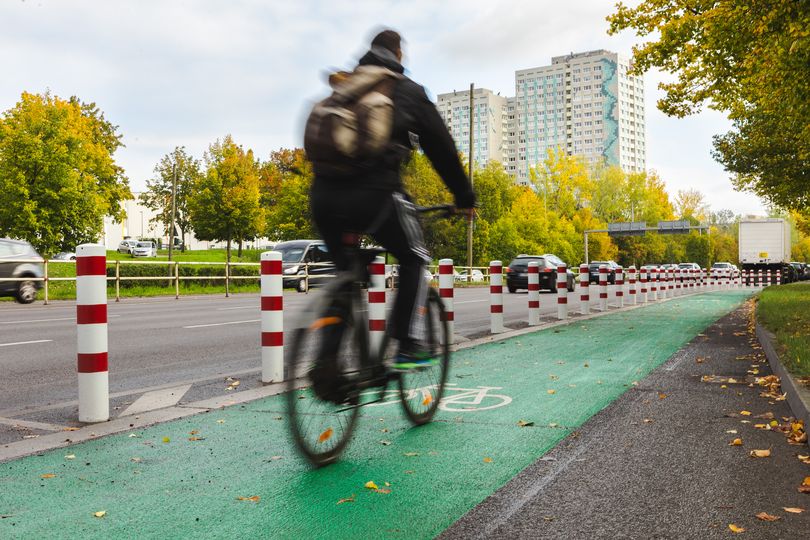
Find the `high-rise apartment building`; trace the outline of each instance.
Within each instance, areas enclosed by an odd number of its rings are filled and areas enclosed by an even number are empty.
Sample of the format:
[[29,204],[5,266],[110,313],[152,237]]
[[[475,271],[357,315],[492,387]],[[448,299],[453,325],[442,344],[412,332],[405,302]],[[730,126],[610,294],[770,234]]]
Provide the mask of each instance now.
[[[502,162],[506,170],[520,183],[529,183],[530,169],[546,158],[549,149],[561,149],[568,154],[581,156],[590,162],[617,165],[627,172],[643,171],[646,167],[644,91],[642,77],[628,74],[629,61],[617,54],[602,49],[552,58],[551,65],[515,71],[515,97],[503,98],[485,89],[475,89],[474,94],[475,115],[474,120],[475,159],[480,165],[491,159]],[[438,95],[438,107],[460,150],[467,156],[469,148],[469,90]]]
[[[507,98],[496,94],[486,88],[474,88],[473,93],[473,125],[474,145],[473,154],[475,162],[481,167],[491,160],[505,162],[506,109],[507,105]],[[458,148],[465,156],[470,156],[469,139],[470,118],[469,114],[470,96],[469,90],[465,90],[437,95],[437,107],[455,141]]]
[[530,168],[544,160],[549,149],[561,148],[568,154],[581,156],[589,161],[617,165],[629,172],[645,170],[646,160],[643,78],[628,74],[629,62],[618,54],[602,50],[552,57],[552,65],[515,71],[515,122],[506,139],[516,150],[514,173],[520,183],[528,182]]

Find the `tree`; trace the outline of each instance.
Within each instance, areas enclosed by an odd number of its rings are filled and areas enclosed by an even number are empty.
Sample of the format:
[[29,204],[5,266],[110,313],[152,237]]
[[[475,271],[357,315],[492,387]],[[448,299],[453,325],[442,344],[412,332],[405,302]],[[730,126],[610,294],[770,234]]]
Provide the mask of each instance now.
[[123,169],[116,164],[113,155],[122,144],[116,127],[107,121],[94,103],[81,103],[76,97],[65,100],[47,93],[41,95],[24,92],[16,105],[3,113],[0,123],[0,236],[10,236],[27,240],[46,256],[62,250],[72,250],[79,244],[98,240],[103,231],[103,216],[111,216],[121,221],[125,215],[120,202],[132,197]]
[[260,196],[258,166],[253,156],[252,150],[245,151],[233,141],[229,134],[221,142],[217,141],[210,145],[204,157],[207,172],[194,183],[194,192],[189,199],[190,222],[198,239],[205,240],[226,241],[227,260],[230,261],[232,241],[236,240],[240,246],[242,241],[257,237],[264,228],[264,213],[260,204]]
[[655,66],[678,77],[676,81],[659,85],[668,93],[657,105],[666,114],[681,117],[698,111],[705,104],[714,109],[727,112],[735,130],[715,138],[715,156],[734,177],[735,188],[753,192],[776,204],[795,209],[810,208],[810,121],[810,31],[810,3],[803,1],[755,2],[743,0],[708,1],[696,0],[646,0],[634,7],[618,4],[616,13],[608,17],[611,33],[633,28],[639,36],[653,36],[657,38],[633,48],[633,72],[640,74]]
[[684,219],[693,218],[699,222],[703,222],[707,219],[709,212],[708,206],[705,202],[703,194],[699,191],[695,189],[689,189],[687,190],[679,190],[675,199],[675,204],[676,212],[679,218]]
[[147,190],[141,194],[140,199],[144,205],[156,212],[156,216],[150,221],[163,224],[171,242],[173,242],[174,233],[172,225],[172,187],[176,170],[175,210],[174,223],[180,234],[184,251],[186,233],[190,231],[190,219],[188,202],[194,185],[201,177],[200,162],[187,154],[184,147],[176,147],[172,153],[166,154],[154,168],[155,177],[147,181]]
[[318,234],[310,213],[309,195],[313,174],[311,165],[307,160],[303,149],[297,148],[292,150],[284,149],[271,153],[269,160],[260,166],[260,181],[262,206],[266,212],[265,236],[276,240],[289,240],[316,237]]

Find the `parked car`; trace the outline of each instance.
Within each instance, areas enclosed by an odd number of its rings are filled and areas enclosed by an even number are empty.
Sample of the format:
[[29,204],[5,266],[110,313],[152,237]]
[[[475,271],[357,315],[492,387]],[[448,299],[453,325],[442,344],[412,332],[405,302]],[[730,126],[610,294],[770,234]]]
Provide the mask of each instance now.
[[131,255],[134,257],[156,257],[157,251],[155,244],[151,241],[140,241],[132,248]]
[[76,254],[72,252],[60,252],[49,259],[56,261],[76,261]]
[[[13,240],[6,238],[0,238],[0,278],[44,278],[43,259],[28,242]],[[19,303],[28,304],[35,301],[38,289],[42,287],[42,282],[31,280],[19,281],[0,281],[0,296],[13,296]]]
[[[564,264],[562,260],[552,254],[536,255],[525,255],[521,254],[512,260],[506,270],[506,281],[508,292],[513,293],[520,289],[528,289],[528,263],[534,261],[538,262],[539,278],[540,289],[547,289],[553,292],[556,291],[556,279],[558,265]],[[574,291],[575,278],[570,268],[567,268],[567,288],[569,292]]]
[[282,254],[283,287],[292,287],[301,292],[306,292],[308,288],[323,285],[325,281],[322,276],[336,273],[336,269],[328,251],[326,244],[320,240],[293,240],[276,244],[274,250]]
[[[471,272],[471,282],[481,282],[485,281],[485,276],[480,270],[474,269]],[[468,282],[466,269],[459,272],[454,272],[454,281],[459,282]]]
[[794,269],[796,273],[797,279],[800,281],[810,280],[810,267],[807,263],[799,262],[790,262],[790,264]]
[[133,249],[135,248],[138,243],[138,241],[130,239],[125,239],[120,242],[117,251],[120,253],[131,254]]
[[717,262],[712,265],[710,272],[710,278],[734,278],[738,277],[739,273],[735,266],[730,263],[726,262]]
[[611,260],[607,261],[592,261],[589,265],[589,283],[599,283],[599,269],[601,265],[606,265],[608,272],[608,283],[613,284],[615,281],[616,270],[619,266],[615,261]]

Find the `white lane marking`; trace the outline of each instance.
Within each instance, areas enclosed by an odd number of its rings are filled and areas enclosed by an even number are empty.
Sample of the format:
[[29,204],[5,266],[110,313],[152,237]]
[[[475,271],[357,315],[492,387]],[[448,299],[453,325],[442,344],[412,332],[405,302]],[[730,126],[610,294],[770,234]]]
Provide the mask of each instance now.
[[32,341],[15,342],[7,343],[0,343],[0,347],[13,346],[17,345],[32,344],[50,342],[54,341],[52,340],[34,340]]
[[239,324],[260,322],[260,319],[254,319],[256,320],[233,321],[229,322],[217,323],[206,324],[185,326],[181,328],[188,329],[211,327],[229,325]]
[[0,425],[18,426],[24,428],[41,430],[46,431],[63,431],[66,426],[64,426],[47,423],[10,418],[0,417]]
[[242,310],[240,309],[259,309],[260,307],[258,304],[257,305],[245,306],[231,307],[221,308],[217,308],[217,311]]
[[135,401],[125,410],[119,415],[120,417],[132,415],[163,408],[171,407],[177,404],[191,387],[191,383],[185,385],[148,392],[144,394]]
[[[57,321],[76,320],[76,317],[66,317],[64,318],[58,318],[42,319],[34,320],[12,321],[6,321],[0,322],[0,324],[5,325],[18,324],[29,323],[52,322]],[[120,315],[108,315],[108,319],[120,317]]]
[[464,304],[473,303],[478,303],[489,302],[489,299],[480,299],[482,300],[478,300],[458,301],[454,302],[454,305]]

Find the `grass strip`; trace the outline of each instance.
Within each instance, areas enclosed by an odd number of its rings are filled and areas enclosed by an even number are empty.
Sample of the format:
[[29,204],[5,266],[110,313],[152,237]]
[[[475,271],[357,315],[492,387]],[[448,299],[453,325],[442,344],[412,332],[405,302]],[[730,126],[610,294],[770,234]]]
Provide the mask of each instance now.
[[788,371],[800,377],[810,376],[810,282],[802,282],[792,284],[765,288],[760,294],[757,309],[757,318],[759,322],[776,336],[781,360]]

